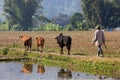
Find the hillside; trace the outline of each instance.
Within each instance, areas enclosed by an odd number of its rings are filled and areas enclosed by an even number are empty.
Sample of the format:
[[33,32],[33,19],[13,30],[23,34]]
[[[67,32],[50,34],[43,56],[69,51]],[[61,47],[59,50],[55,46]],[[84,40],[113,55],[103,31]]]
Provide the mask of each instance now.
[[50,18],[56,16],[58,16],[60,14],[65,14],[69,15],[69,16],[74,14],[76,12],[81,12],[81,6],[80,8],[81,0],[44,0],[42,3],[42,4],[44,8],[43,12],[46,17]]

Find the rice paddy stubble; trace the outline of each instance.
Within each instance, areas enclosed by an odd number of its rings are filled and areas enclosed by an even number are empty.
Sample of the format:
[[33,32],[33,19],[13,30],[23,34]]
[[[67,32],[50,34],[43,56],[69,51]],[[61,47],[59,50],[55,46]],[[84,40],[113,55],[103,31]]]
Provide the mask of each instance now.
[[[63,33],[64,35],[68,35],[72,37],[72,43],[71,50],[71,54],[84,54],[88,56],[96,56],[97,48],[91,44],[92,36],[94,31],[56,31],[58,32],[54,31],[5,31],[3,32],[4,31],[0,32],[0,49],[5,47],[10,48],[14,47],[19,48],[23,50],[24,50],[24,47],[22,43],[19,38],[20,35],[27,35],[32,36],[33,43],[32,48],[34,50],[36,50],[37,46],[36,48],[36,39],[35,41],[36,36],[39,36],[44,38],[45,40],[45,44],[44,51],[47,52],[56,52],[56,54],[59,54],[60,50],[60,49],[55,39],[54,39],[59,33]],[[106,50],[103,45],[103,50],[105,55],[105,56],[120,57],[120,32],[114,32],[116,31],[109,32],[105,31],[104,33],[105,35],[107,48]],[[67,56],[67,50],[68,49],[64,48],[64,52]]]

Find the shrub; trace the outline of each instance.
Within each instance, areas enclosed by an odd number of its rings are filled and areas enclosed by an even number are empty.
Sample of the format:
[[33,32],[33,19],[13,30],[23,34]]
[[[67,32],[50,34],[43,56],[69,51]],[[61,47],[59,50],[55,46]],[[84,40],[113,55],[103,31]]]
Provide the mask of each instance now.
[[4,55],[7,55],[9,51],[9,48],[4,48],[2,51],[3,56]]
[[50,31],[59,31],[63,28],[58,24],[49,23],[45,25],[45,30]]

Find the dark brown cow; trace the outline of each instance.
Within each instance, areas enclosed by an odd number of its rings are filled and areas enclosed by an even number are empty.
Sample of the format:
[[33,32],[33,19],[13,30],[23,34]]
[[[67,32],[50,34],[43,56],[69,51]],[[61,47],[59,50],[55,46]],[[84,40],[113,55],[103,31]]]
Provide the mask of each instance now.
[[70,36],[65,36],[61,33],[60,32],[59,36],[56,37],[55,40],[56,38],[58,45],[59,43],[59,48],[60,46],[61,50],[60,54],[63,54],[63,47],[66,46],[68,50],[68,55],[70,55],[70,52],[72,39]]
[[32,37],[28,36],[21,36],[19,37],[23,43],[25,47],[25,51],[28,50],[32,51],[31,50],[32,44]]
[[[39,51],[43,52],[44,42],[45,42],[44,38],[40,37],[36,37],[37,45],[38,52]],[[40,50],[40,48],[41,48],[41,49]]]

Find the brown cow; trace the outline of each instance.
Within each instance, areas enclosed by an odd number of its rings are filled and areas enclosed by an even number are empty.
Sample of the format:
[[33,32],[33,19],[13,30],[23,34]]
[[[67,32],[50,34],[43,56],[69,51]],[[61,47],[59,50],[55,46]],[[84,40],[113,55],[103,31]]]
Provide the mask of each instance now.
[[32,44],[32,37],[28,36],[22,36],[18,37],[22,39],[21,40],[23,43],[25,47],[25,51],[28,50],[32,51],[31,50]]
[[[37,48],[39,52],[40,51],[43,52],[44,42],[45,41],[44,38],[40,37],[36,37],[37,44]],[[40,49],[41,46],[41,51]]]

